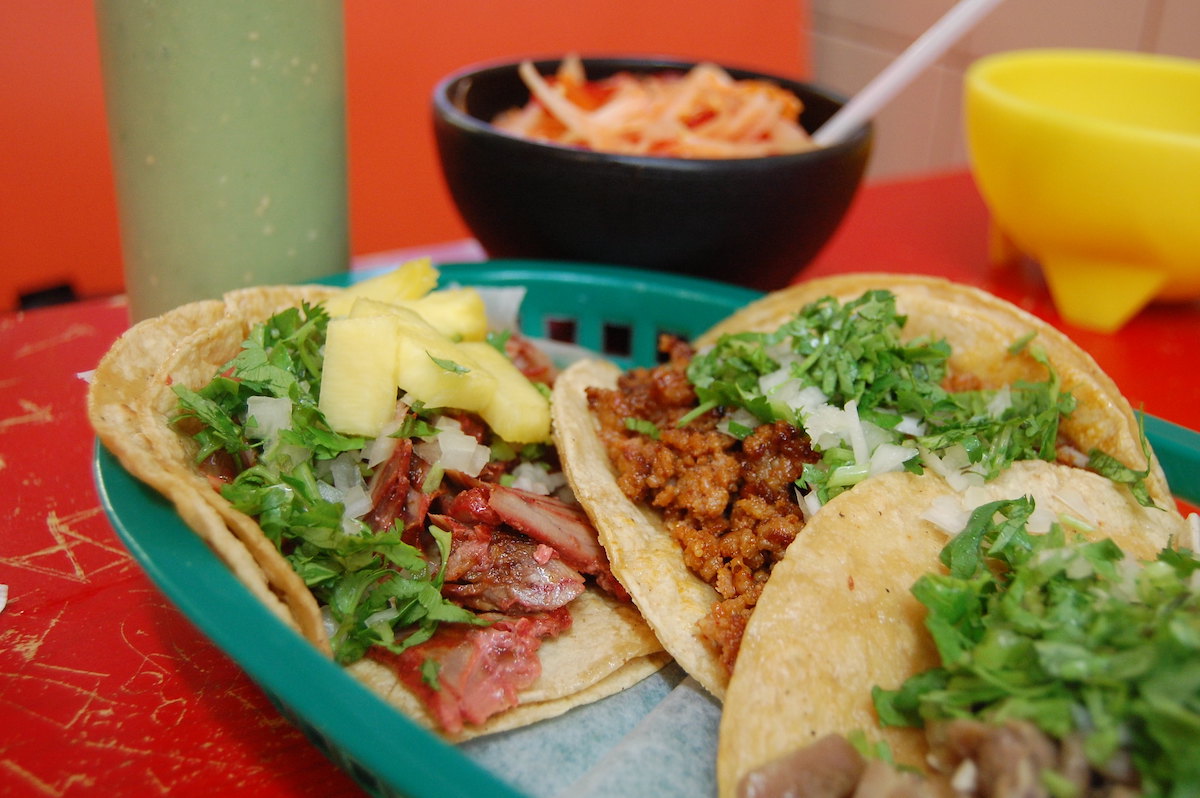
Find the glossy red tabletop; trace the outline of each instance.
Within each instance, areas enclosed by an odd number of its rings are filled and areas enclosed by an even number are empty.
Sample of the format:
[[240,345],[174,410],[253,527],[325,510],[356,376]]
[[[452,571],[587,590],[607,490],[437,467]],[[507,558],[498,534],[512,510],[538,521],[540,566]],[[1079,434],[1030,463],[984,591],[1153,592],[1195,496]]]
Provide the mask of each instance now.
[[[9,593],[0,621],[0,796],[256,794],[262,796],[332,796],[360,794],[356,786],[282,718],[258,688],[164,599],[122,547],[99,506],[91,474],[93,438],[84,415],[85,382],[81,379],[128,323],[121,300],[95,300],[0,317],[0,578]],[[1061,325],[1036,266],[987,264],[987,215],[968,175],[956,174],[871,186],[860,195],[843,229],[805,276],[864,270],[934,274],[981,286],[1062,327],[1111,374],[1136,407],[1193,429],[1200,428],[1200,378],[1190,369],[1192,352],[1200,340],[1200,304],[1150,307],[1115,335],[1099,335]]]

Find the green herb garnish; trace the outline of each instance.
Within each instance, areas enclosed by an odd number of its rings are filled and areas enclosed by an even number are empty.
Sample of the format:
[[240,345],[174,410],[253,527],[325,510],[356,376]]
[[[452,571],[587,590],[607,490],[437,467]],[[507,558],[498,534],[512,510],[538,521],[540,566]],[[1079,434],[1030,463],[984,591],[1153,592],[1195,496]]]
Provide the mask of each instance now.
[[[336,661],[347,664],[361,658],[369,647],[379,644],[397,652],[428,639],[442,621],[478,623],[477,616],[444,599],[440,591],[450,535],[431,528],[441,560],[432,562],[419,549],[403,541],[398,527],[376,532],[360,521],[343,517],[344,504],[324,499],[323,488],[330,484],[330,461],[340,456],[352,456],[367,478],[366,466],[356,457],[366,440],[333,432],[318,409],[325,333],[329,319],[322,307],[306,305],[281,312],[254,329],[240,352],[199,392],[175,385],[181,411],[172,422],[192,433],[199,444],[198,463],[222,451],[241,462],[253,461],[220,491],[237,509],[253,517],[329,612],[335,629],[331,639]],[[263,396],[290,400],[290,425],[273,438],[260,439],[246,410],[250,397]],[[415,412],[397,434],[412,437],[437,432]]]
[[[828,296],[809,305],[772,333],[749,332],[723,336],[711,350],[695,355],[687,372],[700,404],[680,421],[681,425],[714,408],[743,408],[764,424],[780,420],[807,431],[822,462],[806,469],[797,486],[814,493],[821,504],[871,475],[881,444],[902,448],[884,452],[894,465],[920,474],[925,468],[947,466],[988,481],[1019,459],[1055,460],[1060,420],[1074,411],[1076,403],[1030,334],[1012,344],[1010,355],[1032,358],[1047,370],[1045,381],[1021,381],[997,390],[951,391],[941,387],[948,373],[949,345],[944,339],[900,339],[907,318],[897,312],[893,293],[876,289],[843,304]],[[1148,503],[1143,472],[1123,471],[1093,452],[1094,469],[1130,486],[1138,500]],[[744,427],[730,432],[744,438]]]
[[626,429],[646,435],[655,440],[661,439],[661,430],[651,421],[644,419],[629,417],[623,418],[623,424]]
[[1068,539],[1061,525],[1044,535],[1029,535],[1025,525],[1034,507],[1031,498],[989,503],[975,510],[967,527],[941,553],[950,574],[926,574],[911,591],[929,610],[926,623],[942,660],[942,666],[913,676],[897,690],[874,689],[876,709],[883,724],[921,726],[926,722],[965,716],[997,722],[1012,718],[1028,720],[1056,739],[1078,731],[1084,735],[1084,752],[1094,767],[1101,768],[1120,752],[1130,755],[1141,777],[1143,795],[1182,796],[1200,794],[1200,760],[1193,749],[1200,738],[1200,594],[1194,574],[1200,570],[1200,561],[1189,551],[1164,550],[1154,561],[1134,563],[1110,540]]
[[452,373],[459,374],[469,373],[471,369],[454,361],[444,358],[439,358],[427,352],[427,354],[433,362],[441,368]]

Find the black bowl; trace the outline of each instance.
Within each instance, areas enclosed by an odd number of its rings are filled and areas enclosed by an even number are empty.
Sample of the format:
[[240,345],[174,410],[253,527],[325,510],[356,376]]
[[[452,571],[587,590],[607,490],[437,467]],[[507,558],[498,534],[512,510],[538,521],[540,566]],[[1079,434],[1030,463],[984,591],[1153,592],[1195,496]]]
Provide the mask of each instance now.
[[[802,153],[739,159],[692,159],[619,155],[532,141],[499,131],[488,122],[500,112],[525,103],[530,95],[517,73],[519,61],[478,65],[448,76],[436,86],[433,97],[434,128],[443,175],[462,218],[490,257],[522,257],[629,265],[714,279],[768,290],[784,286],[821,250],[842,220],[860,184],[869,157],[873,132],[869,123],[837,145]],[[732,77],[768,79],[796,93],[804,104],[801,125],[812,132],[842,106],[844,99],[809,84],[725,66]],[[688,69],[695,63],[663,58],[583,58],[588,79],[603,78],[620,71],[640,73]],[[558,60],[539,60],[534,63],[543,74],[555,71]]]

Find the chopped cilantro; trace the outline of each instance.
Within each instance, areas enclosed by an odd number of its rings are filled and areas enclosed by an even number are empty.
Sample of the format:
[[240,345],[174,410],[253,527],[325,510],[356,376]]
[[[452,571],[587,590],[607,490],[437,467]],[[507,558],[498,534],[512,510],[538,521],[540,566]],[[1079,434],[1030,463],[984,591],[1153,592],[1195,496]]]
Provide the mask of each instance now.
[[440,672],[440,663],[431,657],[423,660],[420,668],[421,680],[432,689],[436,691],[440,691],[441,687],[439,676]]
[[[220,490],[234,507],[254,518],[313,592],[318,602],[328,608],[335,629],[331,641],[337,662],[348,663],[360,659],[371,645],[383,645],[395,652],[428,639],[441,621],[477,623],[475,615],[442,598],[440,591],[450,535],[432,529],[442,563],[438,568],[417,548],[403,541],[399,527],[375,532],[360,521],[343,517],[344,504],[324,499],[327,462],[345,452],[359,452],[366,440],[333,432],[317,408],[328,316],[322,307],[306,305],[284,311],[254,328],[242,349],[209,384],[197,391],[176,385],[180,411],[172,422],[192,433],[199,445],[198,463],[223,450],[240,462],[253,462]],[[273,441],[256,440],[248,431],[247,404],[252,395],[290,399],[292,423]],[[435,432],[418,405],[395,435],[415,438]]]
[[[782,420],[809,433],[822,462],[806,468],[797,486],[815,493],[821,504],[870,475],[879,466],[874,456],[881,443],[913,450],[902,456],[890,451],[887,465],[919,473],[934,459],[951,458],[961,470],[988,481],[1017,460],[1055,460],[1060,420],[1075,410],[1076,399],[1066,391],[1043,350],[1028,335],[1012,343],[1010,354],[1032,358],[1046,370],[1046,380],[1017,382],[998,390],[947,390],[944,386],[951,350],[947,341],[920,338],[904,341],[900,336],[907,319],[896,311],[894,294],[874,289],[844,304],[829,296],[810,304],[773,332],[748,332],[722,336],[714,347],[693,357],[687,371],[700,405],[678,422],[682,425],[716,407],[743,408],[764,424]],[[1149,501],[1143,481],[1147,473],[1125,470],[1101,453],[1093,453],[1093,468],[1111,478],[1126,483],[1143,504]],[[830,407],[845,416],[830,416]]]
[[654,440],[658,440],[661,436],[661,431],[653,422],[644,419],[627,417],[622,421],[626,429],[646,435]]
[[502,354],[507,354],[507,349],[506,345],[512,335],[512,330],[505,330],[501,331],[488,331],[486,335],[486,342]]
[[441,368],[452,373],[461,374],[469,373],[470,369],[454,361],[443,358],[439,358],[427,352],[427,354],[433,362]]
[[1011,718],[1028,720],[1056,739],[1079,731],[1088,760],[1098,769],[1118,755],[1130,755],[1141,777],[1143,794],[1150,796],[1195,796],[1200,790],[1200,761],[1193,748],[1200,735],[1200,587],[1195,578],[1200,562],[1191,551],[1163,550],[1153,562],[1133,563],[1112,540],[1068,539],[1061,525],[1044,535],[1030,535],[1024,526],[1034,508],[1030,498],[990,503],[976,509],[964,531],[948,543],[941,556],[950,574],[926,574],[911,588],[913,593],[928,609],[927,623],[943,665],[913,676],[896,690],[874,689],[876,712],[885,725],[921,726],[928,721],[970,716],[998,722]]

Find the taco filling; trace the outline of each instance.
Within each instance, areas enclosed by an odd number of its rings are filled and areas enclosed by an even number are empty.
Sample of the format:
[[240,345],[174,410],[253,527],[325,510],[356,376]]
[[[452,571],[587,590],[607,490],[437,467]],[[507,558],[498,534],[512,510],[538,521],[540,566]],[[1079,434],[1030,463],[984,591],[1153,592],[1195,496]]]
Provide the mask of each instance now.
[[1036,363],[1044,378],[999,384],[952,366],[949,342],[933,336],[901,337],[907,320],[897,309],[895,296],[887,290],[871,290],[843,303],[829,296],[809,304],[772,331],[728,333],[701,350],[669,337],[662,340],[663,364],[622,374],[613,388],[588,387],[586,398],[621,492],[633,503],[655,509],[678,544],[688,568],[714,588],[720,598],[699,624],[699,633],[731,673],[744,629],[773,566],[806,523],[826,502],[868,478],[892,471],[933,472],[963,491],[985,483],[1019,460],[1053,461],[1094,470],[1128,485],[1141,502],[1150,503],[1143,477],[1103,452],[1077,444],[1059,425],[1077,405],[1033,336],[1011,341],[1006,357]]
[[[1046,532],[1032,533],[1036,499],[1025,496],[982,503],[940,551],[941,569],[920,575],[910,590],[927,611],[924,624],[936,653],[935,663],[893,686],[872,688],[873,708],[883,728],[922,728],[927,738],[926,779],[891,769],[892,752],[886,743],[868,743],[863,731],[825,734],[818,742],[778,755],[739,775],[737,796],[759,798],[784,795],[935,796],[950,790],[957,796],[1173,796],[1195,794],[1200,782],[1192,744],[1200,733],[1200,582],[1200,562],[1191,548],[1160,550],[1153,558],[1138,559],[1112,538],[1079,532],[1080,519],[1064,516]],[[782,688],[768,660],[760,660],[758,692]],[[1109,520],[1136,536],[1138,523],[1132,515],[1117,513]],[[725,750],[738,755],[732,727]],[[1200,527],[1194,518],[1189,546],[1194,548]],[[811,785],[840,785],[825,793]]]
[[[233,509],[254,519],[316,599],[334,659],[342,665],[375,662],[421,701],[434,724],[453,736],[513,707],[543,673],[539,652],[545,642],[570,633],[578,606],[603,616],[606,605],[628,603],[629,597],[613,577],[590,522],[566,488],[549,434],[548,388],[555,367],[525,339],[511,334],[470,346],[439,337],[411,362],[420,375],[400,378],[412,390],[398,390],[394,373],[377,380],[369,362],[394,336],[374,336],[413,319],[377,307],[334,320],[320,303],[285,309],[255,326],[237,354],[202,387],[172,384],[179,403],[170,426],[195,441],[195,466]],[[509,368],[520,383],[493,388],[506,404],[498,405],[478,389],[483,378],[512,384]],[[348,346],[333,339],[365,325],[373,334]],[[373,383],[382,386],[387,416],[368,406]],[[477,384],[440,391],[470,373]],[[396,359],[390,350],[374,365],[389,370]],[[333,381],[365,368],[350,384],[334,386]],[[521,413],[522,401],[541,408],[541,413]],[[632,652],[612,651],[614,663]],[[586,591],[605,595],[598,605]]]

